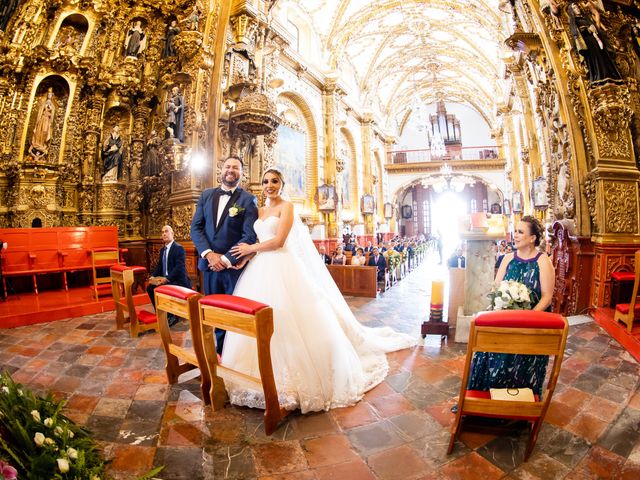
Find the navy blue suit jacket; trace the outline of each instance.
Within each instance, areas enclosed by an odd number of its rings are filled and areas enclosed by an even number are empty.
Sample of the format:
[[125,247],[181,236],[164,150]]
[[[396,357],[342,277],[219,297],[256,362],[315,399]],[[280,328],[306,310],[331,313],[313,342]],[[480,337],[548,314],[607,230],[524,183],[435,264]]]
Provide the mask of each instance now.
[[164,262],[166,246],[161,249],[160,252],[159,260],[153,273],[152,276],[161,276],[167,278],[169,284],[191,288],[191,282],[186,272],[185,260],[186,256],[184,248],[178,243],[174,241],[170,248],[167,261],[168,267],[168,275],[165,275],[165,269]]
[[368,266],[374,266],[378,267],[378,271],[383,271],[386,267],[386,260],[384,256],[380,254],[378,257],[378,261],[376,264],[375,259],[375,258],[373,254],[372,253],[369,257]]
[[[256,242],[256,236],[253,225],[258,217],[257,199],[252,195],[238,186],[227,203],[220,219],[220,223],[216,226],[218,199],[215,194],[220,188],[213,188],[205,190],[199,198],[191,225],[191,237],[200,257],[198,263],[199,270],[206,272],[210,271],[206,260],[201,257],[202,252],[209,249],[228,258],[232,265],[236,265],[240,261],[228,251],[238,243],[252,244]],[[243,209],[235,215],[229,215],[229,209],[235,205]]]

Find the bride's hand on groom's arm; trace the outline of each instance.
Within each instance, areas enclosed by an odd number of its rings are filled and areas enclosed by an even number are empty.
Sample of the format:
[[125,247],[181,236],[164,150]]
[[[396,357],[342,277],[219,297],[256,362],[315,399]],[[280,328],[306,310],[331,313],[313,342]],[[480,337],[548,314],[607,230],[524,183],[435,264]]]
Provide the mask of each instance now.
[[242,258],[242,260],[232,267],[231,268],[238,270],[242,269],[248,262],[250,260],[256,255],[254,254],[250,254]]
[[244,243],[240,243],[235,246],[231,248],[230,252],[237,258],[241,258],[256,252],[255,245],[251,245]]

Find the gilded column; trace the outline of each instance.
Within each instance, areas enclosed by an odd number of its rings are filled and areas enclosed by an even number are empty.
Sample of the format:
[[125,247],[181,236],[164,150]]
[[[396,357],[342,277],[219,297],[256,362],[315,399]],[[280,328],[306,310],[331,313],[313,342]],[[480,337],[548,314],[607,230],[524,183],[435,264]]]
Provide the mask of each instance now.
[[[324,172],[324,182],[338,188],[336,146],[337,144],[335,119],[337,84],[337,75],[333,73],[327,76],[323,92],[324,142],[325,147]],[[340,213],[339,206],[336,206],[335,214],[325,214],[325,223],[327,227],[327,234],[329,238],[338,238],[338,225],[335,219],[340,218]]]
[[[361,130],[363,158],[363,193],[366,195],[373,195],[373,183],[371,163],[373,160],[371,153],[371,143],[373,131],[372,126],[373,122],[373,118],[372,114],[367,112],[362,116]],[[374,223],[375,213],[371,214],[363,214],[365,225],[365,233],[368,235],[373,235],[375,228]],[[378,205],[378,209],[382,208],[382,205]]]

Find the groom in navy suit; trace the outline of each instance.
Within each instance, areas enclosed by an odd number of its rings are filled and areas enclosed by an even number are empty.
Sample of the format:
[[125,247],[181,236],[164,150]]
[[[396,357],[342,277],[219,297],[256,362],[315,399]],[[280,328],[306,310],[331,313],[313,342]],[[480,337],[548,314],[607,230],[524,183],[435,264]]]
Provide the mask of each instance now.
[[[258,216],[257,201],[255,197],[238,186],[242,177],[243,165],[241,158],[230,156],[223,164],[221,176],[222,183],[221,187],[208,189],[203,192],[199,198],[191,225],[191,238],[200,256],[198,267],[204,274],[204,294],[232,294],[246,260],[237,258],[230,252],[231,248],[239,243],[252,244],[256,242],[256,235],[253,226]],[[218,353],[221,353],[226,331],[216,329],[216,345]]]

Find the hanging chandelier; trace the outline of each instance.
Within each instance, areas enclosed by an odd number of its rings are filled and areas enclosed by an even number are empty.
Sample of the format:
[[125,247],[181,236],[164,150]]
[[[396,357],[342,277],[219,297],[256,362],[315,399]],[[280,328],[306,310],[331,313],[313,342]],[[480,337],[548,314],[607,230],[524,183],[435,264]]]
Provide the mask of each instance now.
[[445,156],[447,152],[446,147],[442,138],[439,132],[435,132],[431,140],[430,151],[432,160],[433,158],[439,159]]

